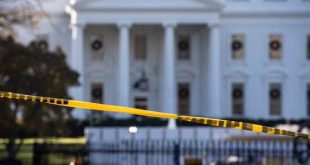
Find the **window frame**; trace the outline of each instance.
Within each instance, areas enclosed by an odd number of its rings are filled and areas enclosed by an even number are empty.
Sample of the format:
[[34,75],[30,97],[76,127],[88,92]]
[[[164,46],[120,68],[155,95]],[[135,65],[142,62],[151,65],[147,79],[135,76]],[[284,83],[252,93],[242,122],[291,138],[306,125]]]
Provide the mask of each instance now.
[[[283,61],[284,55],[283,51],[284,49],[283,50],[284,44],[284,39],[283,34],[279,33],[271,33],[270,35],[269,33],[268,40],[268,60],[271,61]],[[272,50],[271,46],[270,46],[273,39],[273,38],[277,38],[279,37],[280,44],[279,51],[279,57],[274,58],[272,54],[271,54],[273,50]]]
[[[191,82],[183,81],[179,82],[177,82],[177,108],[178,114],[186,115],[190,115],[191,114],[192,100],[192,86]],[[188,91],[189,91],[188,94],[187,98],[188,103],[187,108],[188,106],[187,113],[183,114],[185,113],[179,113],[181,112],[179,108],[180,106],[180,98],[179,93],[180,85],[187,85]]]
[[[177,34],[176,41],[176,57],[177,61],[191,61],[192,59],[193,54],[192,53],[192,41],[191,43],[192,38],[191,34],[187,34],[179,33],[181,34]],[[188,41],[189,48],[187,49],[190,49],[186,51],[188,51],[188,57],[186,58],[180,58],[179,42],[183,40],[182,38],[186,38]]]
[[[103,34],[91,33],[89,35],[88,33],[88,38],[84,44],[85,45],[86,43],[87,52],[85,56],[87,56],[88,61],[93,63],[96,62],[103,62],[106,57],[106,55],[105,38]],[[92,47],[92,43],[96,40],[102,41],[101,42],[102,46],[100,50],[97,51],[99,52],[95,52]],[[95,59],[95,54],[96,54],[100,55],[96,58]]]
[[[232,33],[230,36],[230,60],[234,62],[239,61],[245,61],[246,55],[246,35],[243,33]],[[238,38],[241,37],[242,39],[242,57],[240,58],[234,58],[234,50],[232,49],[232,45],[235,39],[233,38]]]
[[[89,92],[90,96],[90,101],[93,102],[100,103],[104,103],[105,101],[105,94],[104,83],[100,82],[91,82],[90,84],[90,88]],[[93,89],[97,86],[101,88],[101,100],[99,102],[94,100],[92,96]]]
[[[268,87],[267,93],[268,97],[268,114],[271,116],[283,116],[283,107],[284,93],[283,86],[284,86],[282,82],[269,82]],[[279,97],[280,104],[279,102],[280,106],[280,109],[278,113],[276,112],[278,114],[273,114],[273,110],[271,108],[272,104],[271,100],[272,102],[271,93],[272,85],[279,85],[280,91],[280,99]]]
[[225,107],[223,112],[222,113],[223,116],[228,116],[234,118],[239,118],[239,116],[234,116],[232,113],[231,104],[232,106],[232,100],[231,96],[232,86],[233,83],[243,83],[244,85],[244,113],[242,117],[246,117],[246,116],[251,114],[252,113],[247,111],[248,107],[250,107],[248,104],[250,100],[248,97],[248,91],[249,93],[248,85],[250,85],[249,82],[249,77],[250,73],[244,70],[238,69],[234,69],[226,73],[225,74],[225,84],[223,92],[224,97],[225,101],[224,107]]
[[[246,98],[245,83],[243,82],[233,82],[231,83],[230,92],[230,107],[232,116],[241,117],[245,115],[245,104],[246,104],[245,102]],[[233,95],[234,91],[234,85],[241,85],[242,87],[242,113],[240,114],[234,113],[234,100],[235,100]]]

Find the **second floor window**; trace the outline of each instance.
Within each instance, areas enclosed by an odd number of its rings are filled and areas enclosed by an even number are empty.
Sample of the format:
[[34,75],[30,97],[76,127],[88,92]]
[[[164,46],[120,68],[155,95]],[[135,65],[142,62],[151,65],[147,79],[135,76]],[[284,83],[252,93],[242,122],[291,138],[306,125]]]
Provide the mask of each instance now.
[[186,60],[190,59],[191,47],[190,40],[190,36],[188,35],[180,35],[179,37],[178,35],[177,47],[177,51],[178,59],[181,60]]
[[282,49],[282,36],[278,34],[272,34],[274,35],[270,35],[269,40],[269,59],[274,60],[276,60],[281,59]]
[[91,59],[94,60],[102,60],[104,56],[104,45],[103,38],[93,37],[92,36],[91,41],[89,47],[90,45],[90,51]]
[[145,35],[137,35],[136,37],[135,35],[134,47],[135,59],[140,60],[145,60],[147,57],[147,40]]
[[244,49],[245,45],[244,40],[244,35],[240,34],[235,34],[233,35],[232,36],[231,45],[232,59],[243,59],[244,57]]

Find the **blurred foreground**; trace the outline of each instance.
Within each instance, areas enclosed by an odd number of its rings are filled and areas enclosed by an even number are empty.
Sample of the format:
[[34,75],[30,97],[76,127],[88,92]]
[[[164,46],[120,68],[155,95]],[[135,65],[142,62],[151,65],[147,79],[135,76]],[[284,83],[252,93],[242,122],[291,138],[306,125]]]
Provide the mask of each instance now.
[[[287,165],[308,164],[307,160],[308,151],[306,143],[301,141],[297,142],[292,140],[270,141],[258,141],[254,139],[240,140],[236,139],[226,140],[211,140],[207,141],[191,140],[176,141],[170,140],[128,140],[111,143],[101,143],[91,144],[83,143],[84,139],[73,139],[70,143],[65,139],[58,139],[58,141],[47,141],[44,143],[30,143],[23,145],[17,157],[22,161],[24,165],[85,165],[89,164],[96,165],[174,165]],[[0,145],[0,157],[4,157],[4,146]]]

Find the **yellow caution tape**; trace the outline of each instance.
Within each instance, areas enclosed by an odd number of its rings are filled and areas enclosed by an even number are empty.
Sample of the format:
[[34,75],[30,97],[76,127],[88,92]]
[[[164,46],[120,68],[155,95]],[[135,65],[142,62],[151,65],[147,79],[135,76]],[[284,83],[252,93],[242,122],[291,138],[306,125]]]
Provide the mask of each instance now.
[[0,98],[4,98],[29,101],[38,102],[56,105],[77,108],[93,110],[100,111],[106,111],[111,112],[122,113],[159,118],[174,119],[185,121],[199,123],[214,126],[226,128],[232,128],[242,130],[244,130],[261,133],[265,133],[275,135],[280,135],[289,136],[297,138],[297,137],[310,139],[310,134],[306,134],[302,133],[278,129],[261,125],[241,122],[226,120],[210,118],[189,116],[177,115],[178,114],[167,113],[155,111],[145,110],[134,108],[125,107],[112,105],[102,104],[81,101],[56,98],[27,95],[9,92],[0,92]]

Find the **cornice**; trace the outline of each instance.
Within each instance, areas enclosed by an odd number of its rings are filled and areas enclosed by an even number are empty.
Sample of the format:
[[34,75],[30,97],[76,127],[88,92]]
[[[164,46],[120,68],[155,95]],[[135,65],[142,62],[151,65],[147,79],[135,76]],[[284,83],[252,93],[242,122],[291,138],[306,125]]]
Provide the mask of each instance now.
[[[78,11],[91,11],[95,12],[102,11],[108,12],[115,11],[121,12],[119,11],[136,11],[134,12],[141,11],[211,11],[219,11],[223,9],[224,7],[225,6],[221,3],[213,0],[191,0],[183,1],[184,5],[182,7],[182,2],[176,0],[176,5],[171,5],[171,1],[157,0],[152,0],[157,3],[155,3],[147,5],[144,5],[148,3],[147,2],[136,0],[137,1],[132,1],[128,0],[128,3],[134,3],[137,5],[130,5],[126,6],[122,5],[117,5],[118,2],[113,2],[116,3],[112,5],[110,1],[106,2],[110,5],[104,5],[104,1],[100,0],[76,0],[76,2],[68,4],[75,10]],[[119,0],[121,4],[122,3],[126,3],[125,0]],[[192,6],[189,6],[188,3],[193,3]],[[94,5],[94,3],[98,3],[98,5]]]
[[280,17],[296,17],[301,18],[299,17],[309,18],[310,16],[310,8],[309,11],[271,11],[268,12],[264,11],[224,11],[220,13],[220,16],[223,18],[244,18],[261,17],[275,18]]

